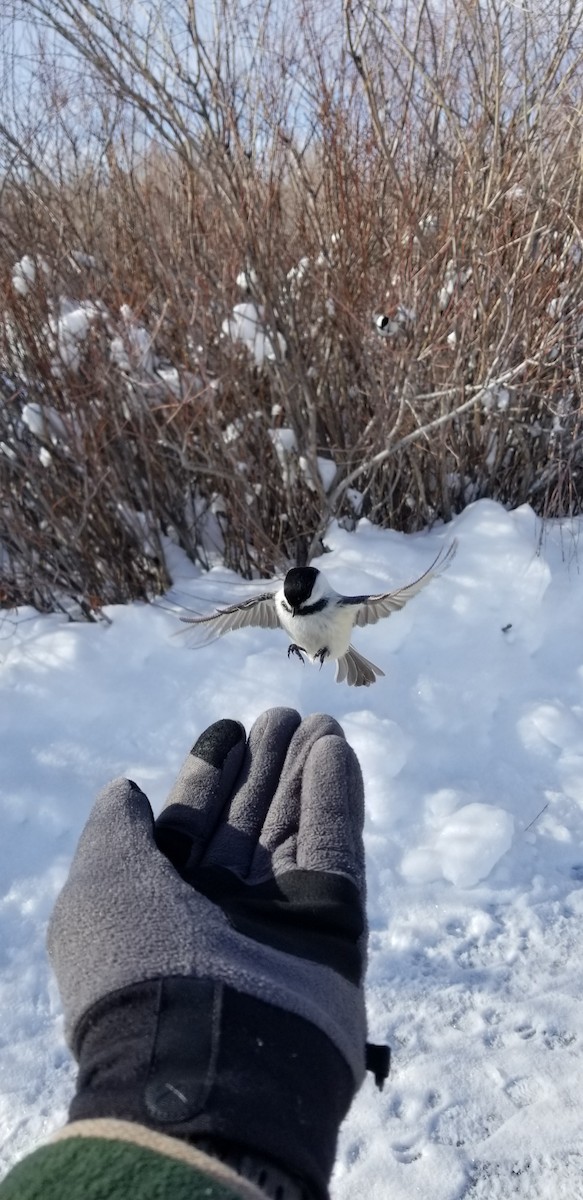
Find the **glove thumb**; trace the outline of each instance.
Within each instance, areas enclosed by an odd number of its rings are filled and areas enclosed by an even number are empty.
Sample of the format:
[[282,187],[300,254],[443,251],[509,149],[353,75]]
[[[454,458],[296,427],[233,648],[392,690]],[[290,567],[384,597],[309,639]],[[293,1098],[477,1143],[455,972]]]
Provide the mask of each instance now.
[[154,822],[152,810],[147,797],[134,782],[125,778],[118,778],[109,783],[98,795],[80,838],[71,866],[68,882],[76,881],[83,877],[97,878],[100,868],[104,873],[102,877],[104,882],[116,867],[122,872],[140,870],[140,863],[144,856],[157,853],[153,834]]

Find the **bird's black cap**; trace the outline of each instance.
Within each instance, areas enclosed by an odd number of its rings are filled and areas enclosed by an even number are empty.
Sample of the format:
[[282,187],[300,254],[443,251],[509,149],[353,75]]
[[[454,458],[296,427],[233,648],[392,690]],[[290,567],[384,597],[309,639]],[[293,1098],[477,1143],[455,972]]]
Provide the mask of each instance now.
[[291,608],[295,610],[308,601],[319,574],[317,569],[310,567],[297,567],[287,571],[283,586],[284,595]]

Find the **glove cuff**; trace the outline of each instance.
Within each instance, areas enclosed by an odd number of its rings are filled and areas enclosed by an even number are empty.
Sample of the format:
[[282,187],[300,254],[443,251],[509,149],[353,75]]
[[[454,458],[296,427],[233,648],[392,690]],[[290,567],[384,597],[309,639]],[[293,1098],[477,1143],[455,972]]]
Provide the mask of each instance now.
[[243,1148],[251,1154],[265,1157],[288,1174],[306,1184],[316,1198],[325,1198],[334,1161],[339,1126],[350,1106],[355,1087],[351,1069],[330,1039],[313,1025],[302,1018],[209,979],[173,977],[143,982],[110,994],[92,1008],[77,1028],[73,1049],[79,1064],[77,1091],[69,1112],[71,1121],[116,1116],[198,1144],[202,1137]]
[[209,1138],[197,1138],[194,1144],[197,1149],[235,1171],[239,1176],[252,1183],[265,1194],[267,1200],[314,1200],[314,1194],[303,1182],[283,1171],[263,1156],[252,1155],[245,1149]]

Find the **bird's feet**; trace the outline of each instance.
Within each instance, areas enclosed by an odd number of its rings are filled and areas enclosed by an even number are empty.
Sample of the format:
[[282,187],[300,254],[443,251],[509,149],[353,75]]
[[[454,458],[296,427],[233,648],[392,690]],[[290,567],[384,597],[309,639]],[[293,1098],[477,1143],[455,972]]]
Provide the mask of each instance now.
[[326,658],[329,657],[329,652],[327,648],[323,646],[314,656],[314,660],[320,660],[320,668],[322,667]]
[[305,663],[302,651],[305,653],[304,648],[299,646],[294,643],[292,643],[288,646],[287,655],[288,658],[293,654],[298,657],[303,664]]

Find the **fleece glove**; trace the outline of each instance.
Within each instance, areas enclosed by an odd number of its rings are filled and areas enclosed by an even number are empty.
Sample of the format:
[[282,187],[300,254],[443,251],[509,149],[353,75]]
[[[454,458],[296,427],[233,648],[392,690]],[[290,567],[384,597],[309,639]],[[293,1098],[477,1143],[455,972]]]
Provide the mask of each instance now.
[[[100,793],[87,823],[49,926],[49,951],[62,998],[68,1041],[79,1063],[78,1083],[69,1118],[116,1117],[141,1123],[170,1135],[265,1156],[305,1184],[314,1196],[325,1196],[334,1158],[338,1128],[363,1077],[367,1058],[363,981],[366,939],[363,842],[363,788],[359,765],[338,724],[329,716],[312,716],[304,720],[292,709],[273,709],[257,719],[247,740],[242,725],[226,719],[211,726],[196,742],[156,823],[145,794],[129,779],[117,779]],[[389,1064],[378,1052],[374,1064],[380,1082]]]

